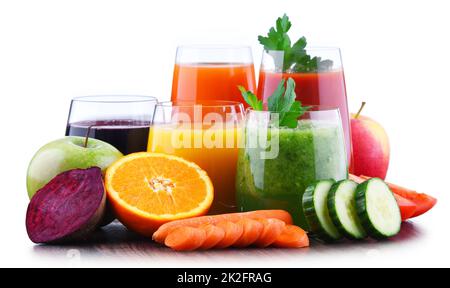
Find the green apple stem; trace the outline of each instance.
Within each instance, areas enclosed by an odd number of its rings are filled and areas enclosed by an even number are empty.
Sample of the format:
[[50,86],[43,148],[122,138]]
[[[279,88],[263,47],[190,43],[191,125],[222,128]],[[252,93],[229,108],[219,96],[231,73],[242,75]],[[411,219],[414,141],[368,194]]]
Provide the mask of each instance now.
[[358,119],[360,115],[366,104],[366,102],[362,102],[362,104],[359,110],[355,116],[355,117],[353,118]]
[[87,148],[89,140],[89,136],[92,128],[93,127],[96,125],[92,125],[88,127],[85,138],[84,147],[85,148]]

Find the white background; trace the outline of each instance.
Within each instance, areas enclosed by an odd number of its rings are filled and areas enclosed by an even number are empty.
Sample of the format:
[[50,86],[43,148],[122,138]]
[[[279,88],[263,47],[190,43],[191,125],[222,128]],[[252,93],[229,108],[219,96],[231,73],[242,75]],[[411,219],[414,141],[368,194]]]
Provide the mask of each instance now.
[[[449,128],[450,102],[449,83],[450,53],[448,1],[429,0],[425,1],[326,1],[322,0],[262,1],[225,0],[221,1],[157,1],[113,0],[41,1],[0,0],[0,122],[1,126],[0,152],[0,228],[0,266],[64,266],[66,260],[39,256],[26,235],[24,227],[25,210],[28,202],[25,186],[25,176],[28,162],[38,148],[47,142],[63,136],[70,100],[74,96],[96,94],[141,94],[158,96],[161,100],[169,99],[176,46],[180,44],[245,44],[253,46],[255,65],[259,67],[261,48],[257,42],[257,35],[265,33],[278,16],[287,11],[294,25],[291,35],[305,35],[312,46],[341,46],[346,76],[350,110],[356,111],[361,101],[366,99],[368,106],[364,113],[382,123],[390,136],[392,147],[392,161],[388,178],[392,181],[435,195],[441,201],[432,213],[416,221],[421,236],[387,250],[381,244],[359,254],[358,249],[320,253],[318,257],[293,258],[273,257],[270,263],[254,260],[246,262],[245,257],[239,262],[224,257],[222,261],[189,262],[188,257],[181,262],[159,259],[160,263],[145,263],[146,266],[194,265],[219,266],[265,266],[450,266],[448,243],[450,237],[449,212]],[[107,265],[138,265],[132,262],[115,262],[113,258]],[[106,265],[100,260],[91,259],[86,266]]]

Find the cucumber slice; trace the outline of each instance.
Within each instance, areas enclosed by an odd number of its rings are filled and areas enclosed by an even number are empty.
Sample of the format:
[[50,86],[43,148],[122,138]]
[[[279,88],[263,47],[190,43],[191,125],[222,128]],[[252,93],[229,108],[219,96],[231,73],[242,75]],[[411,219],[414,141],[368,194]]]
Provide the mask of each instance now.
[[349,180],[342,180],[342,181],[335,183],[332,187],[328,197],[328,207],[332,221],[339,231],[348,238],[356,240],[366,239],[367,234],[358,216],[356,205],[356,200],[355,195],[358,184],[356,182]]
[[317,182],[306,189],[302,201],[305,216],[312,233],[313,233],[319,238],[325,241],[336,241],[342,239],[341,235],[333,223],[330,217],[327,204],[327,200],[328,194],[335,180],[323,180]]
[[356,192],[357,211],[363,225],[369,233],[371,237],[378,239],[383,239],[395,236],[400,232],[402,222],[400,209],[393,194],[386,183],[382,180],[377,178],[373,178],[359,185]]

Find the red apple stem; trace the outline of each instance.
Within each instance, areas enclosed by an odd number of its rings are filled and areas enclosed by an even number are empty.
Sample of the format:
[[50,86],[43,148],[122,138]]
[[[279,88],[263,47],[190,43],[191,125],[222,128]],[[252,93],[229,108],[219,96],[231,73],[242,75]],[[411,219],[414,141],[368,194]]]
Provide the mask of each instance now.
[[360,115],[366,104],[366,102],[362,102],[362,104],[359,110],[355,116],[355,117],[353,118],[358,119]]
[[85,148],[87,148],[88,143],[89,139],[89,137],[91,130],[94,126],[95,126],[97,125],[92,125],[88,127],[85,138],[84,147]]

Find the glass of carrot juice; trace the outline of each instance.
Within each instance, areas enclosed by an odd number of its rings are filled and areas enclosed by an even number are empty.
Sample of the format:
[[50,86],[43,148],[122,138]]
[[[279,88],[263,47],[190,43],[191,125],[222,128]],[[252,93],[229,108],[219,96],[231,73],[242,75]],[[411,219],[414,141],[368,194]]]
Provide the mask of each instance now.
[[237,212],[236,199],[235,180],[237,168],[238,149],[240,144],[241,130],[245,116],[243,104],[238,102],[212,100],[190,101],[163,102],[156,105],[153,124],[150,130],[148,152],[164,153],[178,156],[195,163],[207,172],[214,186],[215,192],[215,198],[210,213],[215,214]]
[[187,101],[220,100],[241,102],[242,97],[237,87],[239,85],[244,86],[246,89],[256,93],[256,83],[252,52],[251,48],[246,46],[181,46],[177,48],[176,61],[174,69],[171,101]]

